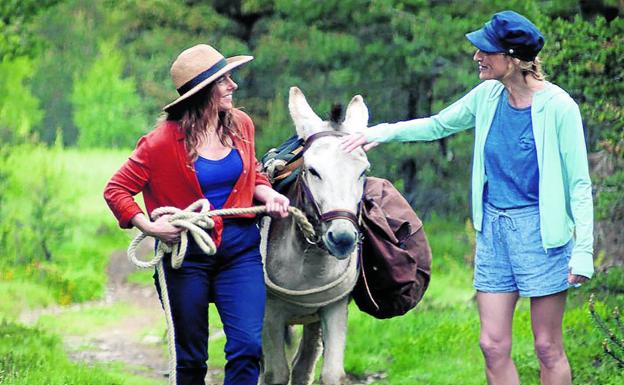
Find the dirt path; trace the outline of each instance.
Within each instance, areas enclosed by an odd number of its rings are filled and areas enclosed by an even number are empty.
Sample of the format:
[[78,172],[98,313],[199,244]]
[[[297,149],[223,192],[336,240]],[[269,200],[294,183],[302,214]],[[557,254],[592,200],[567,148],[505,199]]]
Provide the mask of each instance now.
[[[105,301],[109,304],[120,302],[130,304],[135,310],[132,316],[122,318],[113,326],[84,337],[65,339],[73,359],[90,362],[103,362],[118,361],[126,363],[129,367],[138,368],[133,370],[137,374],[149,377],[162,379],[166,383],[165,377],[168,373],[168,359],[165,348],[163,347],[164,335],[142,335],[145,329],[163,324],[164,315],[155,290],[153,286],[142,286],[127,282],[127,276],[136,269],[128,262],[125,250],[119,250],[110,256],[107,271],[108,279],[107,292]],[[137,254],[143,258],[153,250],[149,242],[144,242],[141,246],[141,250]],[[87,345],[89,349],[79,349]]]
[[[119,250],[110,256],[107,269],[108,281],[105,299],[71,306],[57,306],[25,312],[20,317],[20,323],[34,325],[42,315],[59,315],[66,312],[78,312],[92,308],[100,308],[118,303],[128,304],[132,309],[132,315],[123,317],[107,328],[95,330],[84,335],[62,335],[70,359],[91,363],[123,362],[128,371],[137,375],[154,379],[159,383],[166,384],[168,373],[168,358],[164,325],[164,314],[154,287],[129,283],[126,277],[136,269],[128,262],[125,250]],[[142,259],[148,259],[153,249],[153,244],[145,240],[137,251],[137,256]],[[219,371],[210,370],[206,380],[207,385],[219,384],[212,378],[223,378]],[[162,329],[162,333],[144,335],[146,329]]]

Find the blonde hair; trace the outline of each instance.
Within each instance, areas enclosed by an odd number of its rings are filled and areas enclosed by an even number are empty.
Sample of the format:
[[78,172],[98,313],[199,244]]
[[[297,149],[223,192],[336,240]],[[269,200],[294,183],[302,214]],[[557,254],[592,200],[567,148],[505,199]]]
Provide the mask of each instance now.
[[515,65],[519,68],[524,76],[531,75],[534,79],[542,81],[545,80],[546,76],[543,71],[541,61],[538,55],[533,61],[524,61],[516,58],[514,61]]
[[224,111],[219,111],[215,95],[215,83],[211,84],[177,105],[174,106],[160,118],[158,124],[164,120],[173,121],[177,121],[181,130],[185,135],[185,145],[188,158],[191,164],[197,159],[198,155],[196,148],[206,134],[207,127],[214,128],[221,143],[225,146],[232,147],[233,143],[232,137],[240,137],[240,131],[237,122],[234,118],[232,110]]

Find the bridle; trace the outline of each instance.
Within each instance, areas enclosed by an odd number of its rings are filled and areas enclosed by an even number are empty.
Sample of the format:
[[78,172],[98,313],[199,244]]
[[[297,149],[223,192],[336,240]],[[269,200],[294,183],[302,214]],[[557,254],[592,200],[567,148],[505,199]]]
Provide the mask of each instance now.
[[[347,209],[342,209],[332,210],[325,212],[321,211],[310,189],[305,180],[306,169],[302,165],[302,170],[297,179],[296,184],[301,187],[302,193],[302,203],[309,202],[313,209],[314,218],[313,222],[317,223],[316,227],[320,227],[321,223],[326,223],[338,219],[342,219],[350,221],[354,225],[356,229],[359,229],[360,221],[361,203],[358,204],[358,212],[356,213]],[[340,137],[349,135],[343,132],[331,131],[325,131],[311,135],[306,139],[302,153],[308,150],[311,144],[319,138],[331,136],[336,137]],[[317,236],[313,239],[305,239],[310,243],[319,245],[320,239],[320,231],[317,231]]]

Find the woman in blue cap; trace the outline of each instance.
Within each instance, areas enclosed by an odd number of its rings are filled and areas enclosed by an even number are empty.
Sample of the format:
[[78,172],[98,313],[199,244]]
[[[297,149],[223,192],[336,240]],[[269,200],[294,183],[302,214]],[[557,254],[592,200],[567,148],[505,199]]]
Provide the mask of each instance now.
[[477,49],[473,59],[478,64],[480,84],[459,100],[432,117],[375,126],[362,133],[345,137],[343,147],[347,152],[362,145],[368,150],[379,142],[400,141],[432,141],[472,127],[476,130],[472,175],[472,216],[477,235],[474,280],[481,324],[480,345],[485,359],[488,384],[519,385],[519,377],[511,357],[513,313],[519,297],[530,297],[531,319],[535,349],[540,363],[542,384],[571,384],[571,373],[562,342],[562,321],[568,287],[579,285],[593,276],[593,203],[582,122],[578,106],[564,90],[544,80],[538,55],[545,41],[537,27],[526,18],[512,11],[496,13],[481,29],[465,35]]

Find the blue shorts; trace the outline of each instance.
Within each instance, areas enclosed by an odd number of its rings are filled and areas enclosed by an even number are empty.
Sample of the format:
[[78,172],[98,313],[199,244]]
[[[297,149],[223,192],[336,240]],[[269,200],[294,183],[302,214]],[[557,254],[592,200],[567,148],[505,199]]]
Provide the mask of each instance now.
[[568,266],[573,244],[572,240],[562,246],[544,250],[540,230],[539,208],[535,206],[516,209],[497,209],[485,203],[482,230],[477,233],[474,275],[474,286],[477,291],[495,293],[518,292],[521,297],[537,297],[557,293],[568,289]]

